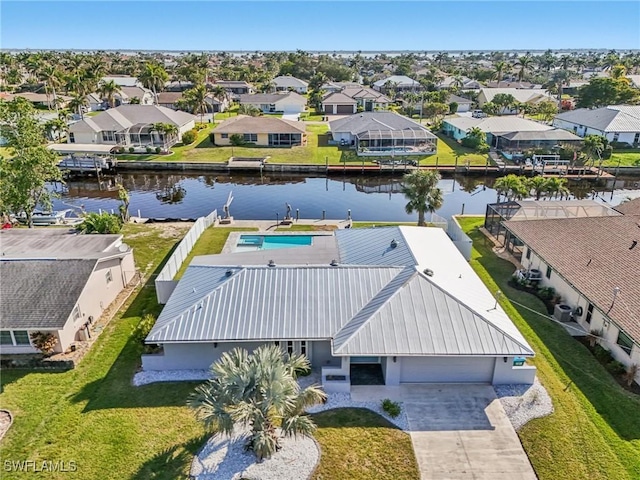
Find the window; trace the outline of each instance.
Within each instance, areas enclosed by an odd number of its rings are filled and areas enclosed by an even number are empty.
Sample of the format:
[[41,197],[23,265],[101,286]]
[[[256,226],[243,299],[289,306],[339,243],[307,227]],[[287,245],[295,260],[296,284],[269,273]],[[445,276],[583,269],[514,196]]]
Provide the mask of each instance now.
[[108,284],[112,282],[113,281],[112,274],[111,270],[109,269],[106,273],[105,278],[106,276],[106,283]]
[[79,307],[80,306],[76,305],[73,310],[71,316],[74,321],[80,318],[81,316],[80,312]]
[[550,266],[547,266],[546,274],[546,278],[549,279],[551,278],[551,274],[552,270]]
[[591,322],[591,321],[594,309],[594,305],[590,303],[589,302],[586,315],[585,320],[589,325]]
[[633,347],[633,342],[631,338],[626,334],[624,332],[620,331],[618,335],[617,342],[616,342],[626,353],[630,355],[632,347]]
[[71,132],[69,134],[69,143],[75,143],[75,139],[74,134],[75,133]]
[[20,346],[26,345],[27,346],[31,345],[28,332],[26,331],[13,331],[14,341],[15,339],[15,345]]
[[615,132],[613,136],[613,142],[618,142],[619,138],[619,132]]
[[226,133],[221,133],[221,138],[224,139],[228,139],[229,137],[230,136]]
[[307,345],[306,341],[301,341],[300,344],[300,352],[301,354],[306,356],[307,352]]
[[293,345],[293,341],[287,341],[287,353],[290,355],[292,355],[294,351]]
[[13,345],[13,340],[10,331],[0,331],[0,345]]
[[105,141],[114,141],[115,139],[114,132],[112,131],[102,131],[102,140]]
[[245,142],[257,142],[257,134],[253,133],[245,133],[243,136]]
[[526,259],[530,259],[531,255],[531,251],[528,247],[526,251]]
[[640,143],[640,133],[636,133],[634,137],[633,144],[637,144]]

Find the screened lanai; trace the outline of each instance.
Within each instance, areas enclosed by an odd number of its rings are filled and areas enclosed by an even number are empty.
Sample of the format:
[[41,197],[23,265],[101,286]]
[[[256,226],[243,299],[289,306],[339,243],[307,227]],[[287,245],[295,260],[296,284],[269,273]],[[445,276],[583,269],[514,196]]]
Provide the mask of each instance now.
[[156,124],[150,123],[138,123],[116,132],[115,135],[116,141],[119,145],[134,146],[148,146],[169,148],[177,142],[177,135],[173,134],[166,134],[156,129]]
[[414,155],[427,155],[436,153],[437,143],[437,137],[429,131],[420,129],[407,129],[405,130],[370,130],[356,135],[357,141],[357,154],[364,156]]

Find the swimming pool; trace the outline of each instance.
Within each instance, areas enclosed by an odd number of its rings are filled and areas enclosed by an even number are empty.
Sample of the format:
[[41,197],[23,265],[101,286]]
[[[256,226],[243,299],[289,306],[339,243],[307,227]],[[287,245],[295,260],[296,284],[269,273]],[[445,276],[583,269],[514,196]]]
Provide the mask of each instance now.
[[236,251],[245,251],[268,250],[306,246],[312,245],[313,235],[241,235],[236,245]]

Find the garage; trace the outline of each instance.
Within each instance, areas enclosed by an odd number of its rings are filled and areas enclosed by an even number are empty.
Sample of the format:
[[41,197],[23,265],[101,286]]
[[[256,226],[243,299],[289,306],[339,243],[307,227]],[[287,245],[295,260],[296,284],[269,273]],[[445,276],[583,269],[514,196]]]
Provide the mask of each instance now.
[[402,357],[401,362],[400,383],[491,383],[494,371],[495,358],[491,357]]
[[353,105],[337,105],[337,114],[350,114],[354,113],[354,109]]

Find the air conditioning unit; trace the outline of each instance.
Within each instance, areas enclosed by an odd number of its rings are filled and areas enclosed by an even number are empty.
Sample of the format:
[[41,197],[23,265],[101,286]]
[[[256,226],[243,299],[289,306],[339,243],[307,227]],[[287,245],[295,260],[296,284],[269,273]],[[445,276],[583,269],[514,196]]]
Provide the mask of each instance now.
[[558,320],[562,322],[568,322],[572,320],[571,316],[572,312],[572,308],[568,305],[564,304],[556,304],[554,310],[554,317]]

